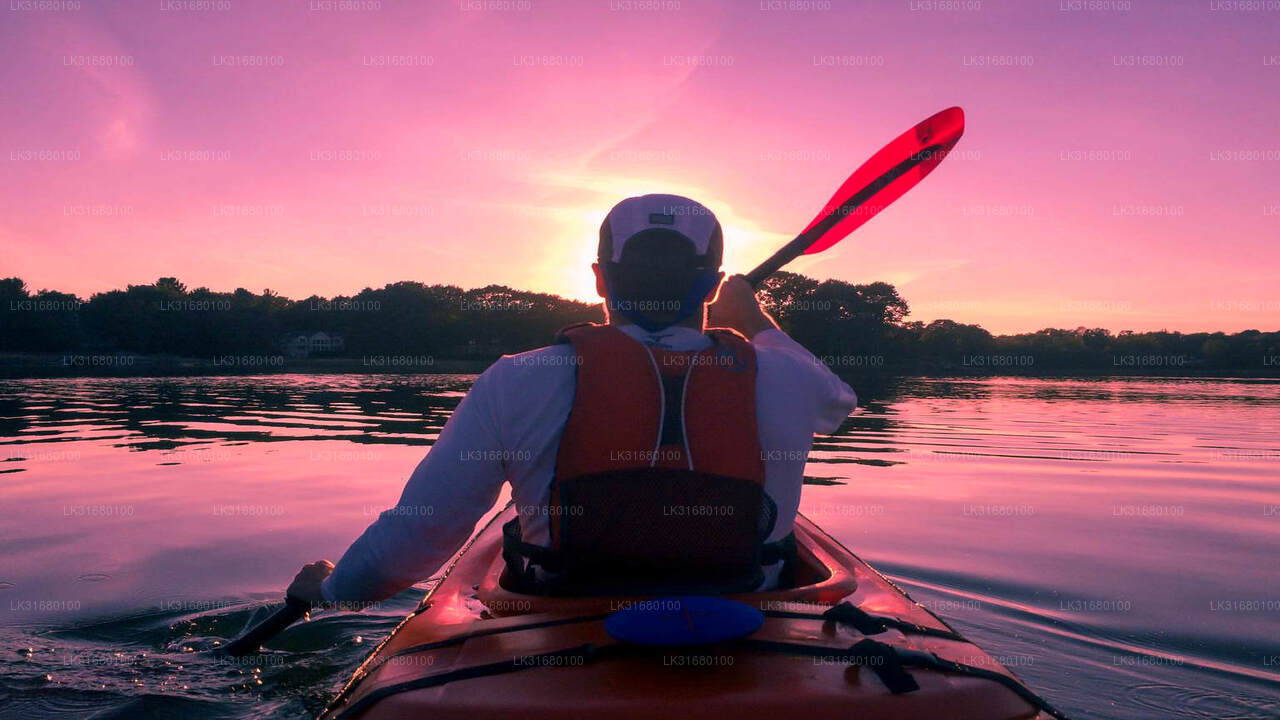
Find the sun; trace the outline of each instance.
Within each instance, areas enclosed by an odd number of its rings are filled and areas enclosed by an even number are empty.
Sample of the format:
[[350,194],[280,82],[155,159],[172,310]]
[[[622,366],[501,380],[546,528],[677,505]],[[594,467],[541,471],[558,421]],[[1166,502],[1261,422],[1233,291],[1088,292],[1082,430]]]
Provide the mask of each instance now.
[[601,299],[596,291],[595,274],[591,271],[590,264],[594,259],[590,257],[586,263],[566,268],[567,272],[564,284],[566,290],[558,294],[571,299],[589,303],[599,303]]
[[596,261],[595,251],[598,245],[598,229],[602,212],[596,205],[563,210],[559,214],[557,225],[553,231],[557,239],[546,245],[542,260],[536,268],[532,268],[534,285],[543,291],[591,304],[602,302],[596,291],[595,278],[590,265]]

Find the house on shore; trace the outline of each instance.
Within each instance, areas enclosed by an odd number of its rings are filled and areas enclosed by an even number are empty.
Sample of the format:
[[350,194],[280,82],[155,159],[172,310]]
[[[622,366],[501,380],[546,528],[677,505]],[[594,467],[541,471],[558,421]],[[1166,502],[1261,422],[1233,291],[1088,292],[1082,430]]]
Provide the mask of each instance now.
[[498,338],[493,338],[487,341],[479,341],[475,339],[470,339],[464,344],[455,344],[449,348],[450,357],[459,358],[496,358],[504,354],[504,346]]
[[345,341],[344,336],[338,333],[330,333],[322,331],[317,331],[309,334],[301,332],[289,333],[281,338],[280,345],[285,355],[292,358],[305,358],[314,355],[323,355],[336,353],[342,351],[345,347]]

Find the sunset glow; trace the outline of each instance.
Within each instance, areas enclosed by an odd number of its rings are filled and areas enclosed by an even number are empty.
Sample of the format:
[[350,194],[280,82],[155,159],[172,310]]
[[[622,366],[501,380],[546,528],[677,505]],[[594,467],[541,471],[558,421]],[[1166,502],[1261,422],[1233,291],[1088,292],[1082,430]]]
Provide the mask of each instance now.
[[983,0],[980,11],[930,9],[935,3],[812,3],[813,11],[777,10],[774,3],[656,3],[647,11],[622,2],[382,2],[352,10],[323,2],[205,4],[154,1],[54,12],[7,8],[0,22],[0,274],[82,295],[175,275],[191,287],[270,289],[292,297],[343,294],[404,279],[475,287],[495,283],[591,300],[596,228],[608,207],[623,197],[652,191],[689,194],[715,211],[725,226],[727,271],[746,271],[799,231],[846,176],[885,142],[937,109],[963,105],[969,128],[955,155],[920,187],[832,250],[787,268],[821,278],[894,282],[920,321],[946,317],[1003,332],[1084,325],[1121,329],[1225,330],[1279,328],[1280,149],[1274,115],[1280,90],[1278,13],[1218,10],[1212,3],[1134,4],[1129,12],[1071,12],[1071,3]]

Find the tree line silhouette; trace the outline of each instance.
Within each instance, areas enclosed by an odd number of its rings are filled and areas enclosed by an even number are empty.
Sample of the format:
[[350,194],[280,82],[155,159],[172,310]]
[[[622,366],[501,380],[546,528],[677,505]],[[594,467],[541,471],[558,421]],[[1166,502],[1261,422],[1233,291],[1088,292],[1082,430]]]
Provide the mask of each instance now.
[[[203,287],[190,290],[175,278],[95,294],[86,301],[71,294],[48,290],[30,292],[21,278],[0,279],[0,353],[129,353],[204,358],[226,355],[278,355],[288,334],[323,332],[341,335],[346,342],[336,356],[351,358],[396,355],[489,359],[546,345],[561,326],[602,318],[600,305],[496,285],[473,289],[406,281],[363,290],[352,296],[290,300],[269,290],[218,292]],[[1057,372],[1232,372],[1280,376],[1280,332],[1112,332],[1100,328],[1046,329],[1031,333],[995,336],[979,326],[941,319],[927,323],[907,320],[910,306],[889,283],[854,284],[782,272],[767,280],[761,291],[762,302],[787,332],[836,370],[1048,373]]]

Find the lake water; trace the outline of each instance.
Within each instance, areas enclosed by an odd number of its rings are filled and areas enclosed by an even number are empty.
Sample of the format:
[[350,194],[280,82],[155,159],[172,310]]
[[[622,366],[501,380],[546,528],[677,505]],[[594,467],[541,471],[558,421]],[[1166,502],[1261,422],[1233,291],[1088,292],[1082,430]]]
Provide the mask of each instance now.
[[[1001,379],[897,380],[863,393],[868,401],[834,436],[817,439],[802,511],[1019,674],[1034,689],[1076,718],[1276,718],[1280,708],[1280,383],[1248,381],[1143,379]],[[471,376],[334,376],[0,381],[0,717],[132,717],[142,716],[293,717],[319,711],[367,652],[417,603],[421,586],[365,614],[322,613],[282,634],[257,668],[221,662],[197,652],[263,618],[302,562],[339,555],[380,510],[394,502],[404,481],[471,382]]]

